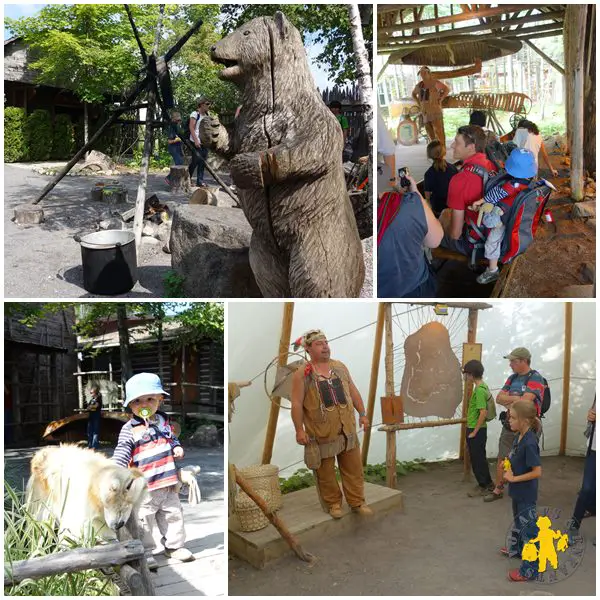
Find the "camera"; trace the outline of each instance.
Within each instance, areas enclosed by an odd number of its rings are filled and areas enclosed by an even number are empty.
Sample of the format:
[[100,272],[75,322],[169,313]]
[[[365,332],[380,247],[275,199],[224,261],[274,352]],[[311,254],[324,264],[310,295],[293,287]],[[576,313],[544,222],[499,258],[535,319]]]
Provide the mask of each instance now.
[[406,188],[410,187],[411,183],[409,179],[407,177],[410,173],[408,167],[403,167],[398,169],[399,185],[402,188]]

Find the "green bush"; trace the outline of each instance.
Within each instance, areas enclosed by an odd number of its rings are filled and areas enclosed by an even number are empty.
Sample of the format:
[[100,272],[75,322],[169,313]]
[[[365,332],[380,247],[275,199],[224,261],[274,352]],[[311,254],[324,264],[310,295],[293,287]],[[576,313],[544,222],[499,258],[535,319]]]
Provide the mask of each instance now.
[[74,128],[70,116],[65,114],[60,114],[56,116],[54,123],[53,140],[52,151],[51,155],[53,159],[68,159],[73,155],[74,147]]
[[21,161],[27,159],[28,151],[25,132],[26,114],[24,109],[16,107],[6,107],[4,114],[4,162],[11,163]]
[[26,137],[29,150],[29,159],[33,161],[39,161],[48,160],[51,154],[53,138],[51,117],[49,112],[41,109],[36,109],[27,117],[26,128]]

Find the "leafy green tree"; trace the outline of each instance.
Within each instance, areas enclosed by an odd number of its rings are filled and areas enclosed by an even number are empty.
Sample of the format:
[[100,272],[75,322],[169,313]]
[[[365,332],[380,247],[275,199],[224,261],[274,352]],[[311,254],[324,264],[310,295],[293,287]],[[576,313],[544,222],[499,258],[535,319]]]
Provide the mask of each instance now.
[[[347,6],[343,4],[274,4],[270,5],[252,4],[225,4],[220,7],[224,17],[223,26],[225,32],[232,31],[254,17],[271,16],[280,9],[299,30],[305,42],[323,44],[323,51],[317,56],[317,61],[326,68],[332,81],[339,84],[356,80],[357,76]],[[371,70],[373,53],[372,42],[372,5],[359,5],[362,19],[363,34],[367,48]]]

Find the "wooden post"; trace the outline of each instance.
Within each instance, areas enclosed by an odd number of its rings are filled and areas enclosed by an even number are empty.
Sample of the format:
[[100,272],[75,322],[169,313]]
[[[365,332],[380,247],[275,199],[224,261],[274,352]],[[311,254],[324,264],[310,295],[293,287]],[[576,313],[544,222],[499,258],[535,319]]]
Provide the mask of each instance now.
[[[467,482],[470,478],[470,467],[471,467],[469,454],[466,448],[466,422],[461,423],[459,453],[459,458],[463,459],[463,480]],[[470,307],[468,315],[468,320],[467,343],[476,343],[477,322],[478,318],[478,311]],[[462,416],[466,418],[469,400],[472,392],[472,384],[465,382],[464,386],[462,410]]]
[[236,470],[235,472],[236,482],[240,487],[255,503],[261,510],[290,547],[300,559],[311,564],[315,563],[316,556],[304,551],[297,539],[295,538],[280,518],[274,513],[261,496],[256,493],[250,485]]
[[584,199],[584,83],[585,62],[584,60],[587,5],[569,5],[567,9],[573,12],[573,35],[570,42],[574,44],[573,53],[573,63],[569,79],[572,86],[572,101],[573,105],[572,122],[571,159],[571,187],[573,200],[580,201]]
[[559,455],[565,455],[567,439],[567,433],[569,409],[570,388],[571,366],[572,338],[573,305],[572,302],[565,302],[565,330],[564,353],[562,410],[559,451]]
[[[147,180],[150,157],[152,150],[154,113],[156,102],[156,86],[154,81],[151,81],[149,88],[147,99],[148,106],[146,110],[146,127],[141,168],[135,207],[134,224],[133,229],[135,237],[135,243],[137,256],[140,256],[143,222],[146,194]],[[156,57],[161,36],[162,26],[162,22],[164,11],[164,4],[160,4],[160,11],[158,21],[156,28],[152,57]]]
[[[374,408],[381,352],[385,314],[385,303],[380,302],[378,306],[378,313],[372,361],[370,382],[366,410],[369,423],[372,427],[373,422]],[[364,437],[362,451],[362,464],[366,466],[367,462],[371,433],[371,426],[364,432]]]
[[[273,395],[271,404],[262,457],[262,464],[269,464],[272,458],[273,446],[276,433],[281,398]],[[286,365],[291,339],[291,333],[293,320],[294,302],[286,302],[284,308],[279,347],[279,356],[277,365],[282,366]]]
[[533,50],[540,56],[549,64],[557,70],[561,75],[565,76],[565,71],[563,67],[562,67],[552,59],[545,53],[528,39],[524,39],[524,42]]
[[185,406],[186,382],[186,360],[185,343],[182,347],[182,351],[181,356],[182,356],[181,377],[181,422],[182,428],[184,424],[185,414],[184,404]]
[[[385,391],[387,396],[394,395],[393,347],[392,313],[391,315],[392,303],[384,303],[385,327],[385,345],[386,349],[385,360],[385,371],[386,375],[385,382]],[[396,460],[396,431],[388,431],[386,434],[386,485],[395,490],[397,483]]]

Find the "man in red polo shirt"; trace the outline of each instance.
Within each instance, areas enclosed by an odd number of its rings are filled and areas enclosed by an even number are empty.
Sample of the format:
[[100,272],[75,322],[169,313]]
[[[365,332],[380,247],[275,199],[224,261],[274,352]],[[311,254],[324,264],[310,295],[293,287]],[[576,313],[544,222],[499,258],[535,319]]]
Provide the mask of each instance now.
[[451,212],[451,224],[440,245],[466,255],[470,254],[470,249],[464,237],[465,224],[469,222],[477,223],[478,213],[467,208],[483,197],[483,178],[470,170],[477,164],[491,174],[495,172],[495,165],[486,158],[485,149],[487,137],[485,132],[480,126],[472,125],[459,127],[454,141],[451,146],[455,160],[464,162],[462,168],[450,181],[447,199],[447,205]]

